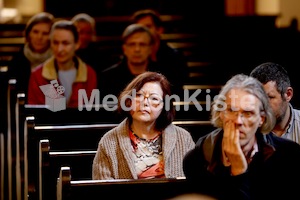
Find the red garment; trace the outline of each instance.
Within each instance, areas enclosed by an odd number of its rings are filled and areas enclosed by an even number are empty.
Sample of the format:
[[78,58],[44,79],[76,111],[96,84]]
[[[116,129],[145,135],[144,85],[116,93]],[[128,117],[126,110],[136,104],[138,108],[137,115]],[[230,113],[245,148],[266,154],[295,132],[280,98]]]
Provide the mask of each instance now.
[[[45,96],[39,87],[43,85],[51,84],[50,81],[57,79],[59,83],[57,72],[55,68],[54,61],[54,57],[52,57],[33,71],[30,77],[28,91],[28,104],[39,105],[45,105]],[[84,63],[81,59],[77,58],[78,60],[78,65],[76,78],[72,86],[72,93],[70,98],[67,103],[67,107],[78,107],[78,89],[85,89],[86,93],[89,99],[93,89],[97,89],[97,76],[94,70],[89,66]]]

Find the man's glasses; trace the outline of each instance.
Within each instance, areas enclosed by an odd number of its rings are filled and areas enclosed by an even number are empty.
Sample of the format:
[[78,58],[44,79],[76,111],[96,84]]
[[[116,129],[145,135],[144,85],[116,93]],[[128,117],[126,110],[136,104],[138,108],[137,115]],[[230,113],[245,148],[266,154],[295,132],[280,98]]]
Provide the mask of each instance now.
[[232,108],[228,108],[224,111],[225,117],[232,119],[235,119],[240,116],[244,119],[250,119],[255,116],[257,115],[257,113],[253,111],[249,111],[241,110],[240,111],[231,109]]
[[162,103],[163,102],[162,98],[155,94],[151,94],[151,95],[148,94],[146,95],[142,93],[136,93],[135,97],[134,99],[138,102],[144,102],[145,99],[147,99],[148,103],[152,106],[156,107]]

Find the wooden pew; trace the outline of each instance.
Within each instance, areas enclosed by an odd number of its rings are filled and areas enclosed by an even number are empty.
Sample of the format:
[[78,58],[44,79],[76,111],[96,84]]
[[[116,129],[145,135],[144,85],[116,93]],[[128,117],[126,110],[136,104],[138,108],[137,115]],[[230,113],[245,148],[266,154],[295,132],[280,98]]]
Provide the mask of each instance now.
[[[101,110],[99,111],[94,110],[90,111],[78,111],[78,109],[69,109],[64,111],[54,112],[49,110],[43,105],[24,105],[19,114],[23,120],[18,127],[23,127],[23,132],[21,129],[19,134],[24,135],[22,144],[24,161],[22,171],[27,182],[25,182],[24,191],[36,191],[37,175],[32,173],[28,178],[28,174],[36,171],[36,165],[38,158],[38,144],[41,139],[49,139],[53,150],[61,150],[65,151],[70,150],[96,150],[98,142],[104,133],[118,124],[121,119],[117,120],[112,115],[117,114],[110,111]],[[177,111],[176,120],[174,123],[185,128],[191,132],[192,136],[195,141],[201,136],[206,134],[212,130],[212,127],[209,121],[209,111],[199,111],[194,107],[190,107],[188,111],[184,111],[184,102],[176,102],[181,106],[179,111]],[[70,140],[72,137],[72,143]]]
[[[91,111],[84,110],[80,111],[76,108],[70,108],[57,112],[53,112],[47,109],[45,105],[25,105],[24,112],[24,116],[33,116],[35,119],[35,124],[40,125],[64,125],[68,124],[72,125],[77,124],[86,124],[109,123],[118,123],[124,118],[115,111],[109,111],[102,108],[99,110],[92,109]],[[210,114],[210,107],[213,99],[219,90],[219,86],[209,85],[205,90],[205,85],[197,85],[199,89],[201,89],[200,93],[196,97],[197,102],[192,102],[191,99],[187,99],[187,103],[183,97],[179,97],[184,101],[175,101],[173,105],[175,106],[176,112],[175,120],[181,121],[184,120],[209,120]],[[196,92],[196,88],[190,87],[194,85],[185,85],[184,87],[188,92],[190,97]],[[211,90],[208,94],[206,89]]]
[[[39,188],[40,198],[47,199],[50,197],[42,194],[50,194],[48,189],[52,189],[55,184],[55,179],[52,177],[58,177],[60,166],[70,166],[72,170],[72,176],[73,180],[84,179],[91,179],[92,169],[92,163],[96,150],[83,150],[79,151],[73,150],[65,151],[67,150],[60,151],[56,151],[51,149],[50,141],[48,139],[44,139],[39,141],[39,187],[42,187],[46,189]],[[194,140],[196,141],[201,136],[206,134],[212,130],[213,128],[208,121],[176,121],[172,123],[182,127],[183,127],[191,132]]]
[[[4,175],[0,177],[5,183],[3,187],[2,193],[5,199],[16,199],[18,200],[23,199],[22,185],[20,161],[20,137],[19,126],[18,119],[19,121],[19,106],[18,108],[19,100],[19,95],[21,95],[17,93],[16,85],[17,83],[15,79],[8,79],[8,77],[0,77],[4,79],[1,81],[7,81],[7,83],[4,82],[1,86],[1,92],[3,92],[1,98],[1,129],[0,131],[3,135],[2,145],[3,147],[3,152],[1,149],[1,154],[4,154],[4,160],[2,164],[5,166],[2,168]],[[6,89],[2,88],[2,87],[6,87]],[[1,74],[3,72],[1,69]]]
[[4,24],[3,22],[0,27],[0,37],[6,38],[15,37],[19,37],[23,36],[26,25],[25,23],[10,23]]
[[177,125],[184,128],[189,131],[194,141],[197,142],[198,139],[203,136],[207,134],[213,130],[215,129],[212,124],[208,121],[194,120],[196,121],[173,121],[173,124]]
[[118,124],[102,124],[60,125],[36,125],[34,122],[34,117],[26,117],[24,128],[24,147],[25,175],[24,175],[26,191],[35,191],[31,195],[34,199],[38,198],[39,191],[38,184],[39,180],[38,179],[38,164],[39,156],[38,158],[39,141],[43,139],[47,139],[51,142],[51,146],[52,150],[60,151],[83,150],[96,150],[100,139],[103,135],[106,132]]
[[56,198],[56,179],[59,175],[60,169],[63,166],[69,166],[72,171],[72,180],[88,180],[92,179],[92,164],[94,157],[96,153],[96,150],[92,151],[55,151],[51,150],[51,146],[49,140],[45,139],[44,140],[40,140],[39,145],[39,168],[38,166],[39,172],[39,200],[47,200],[45,199],[51,200]]
[[43,125],[35,124],[35,117],[27,117],[26,122],[28,127],[26,131],[27,132],[25,138],[35,146],[34,148],[37,149],[39,140],[44,139],[49,139],[53,150],[93,150],[97,148],[98,142],[103,135],[103,134],[117,125],[117,123],[111,123],[83,124],[61,125]]
[[18,93],[17,96],[17,101],[15,111],[16,130],[16,134],[18,135],[16,142],[17,146],[16,153],[16,158],[17,168],[16,166],[17,174],[16,178],[17,180],[17,187],[20,194],[20,199],[24,199],[24,200],[28,199],[28,192],[25,188],[25,184],[24,180],[25,170],[24,149],[24,124],[25,118],[24,109],[25,101],[26,101],[24,93]]
[[173,178],[151,179],[129,179],[107,180],[72,180],[72,176],[70,167],[62,167],[59,176],[57,180],[57,200],[65,200],[94,199],[95,197],[98,199],[104,199],[108,197],[111,199],[120,199],[121,196],[123,200],[124,199],[139,200],[141,199],[146,200],[165,200],[182,194],[191,193],[191,187],[189,187],[189,184],[184,177]]
[[[172,32],[162,34],[162,40],[166,41],[169,45],[178,50],[182,51],[186,58],[188,65],[189,79],[186,81],[189,83],[195,83],[200,82],[204,83],[208,80],[211,84],[214,81],[219,81],[219,78],[214,78],[218,75],[212,70],[216,68],[211,59],[207,59],[203,52],[203,42],[199,40],[199,35],[197,34]],[[96,37],[95,44],[99,51],[104,53],[107,57],[107,65],[113,64],[119,61],[122,55],[122,51],[121,47],[122,43],[120,33],[117,35],[99,35]],[[19,52],[23,45],[25,40],[23,36],[19,37],[3,38],[0,37],[0,65],[8,65],[13,56]],[[214,77],[213,79],[208,75],[214,73]]]
[[4,168],[4,191],[5,199],[15,199],[19,200],[23,199],[27,199],[27,192],[25,189],[24,180],[23,178],[25,173],[24,164],[24,133],[24,118],[22,115],[22,109],[25,102],[25,94],[18,93],[16,89],[16,83],[17,83],[15,79],[9,79],[8,84],[7,93],[4,95],[6,104],[6,115],[5,120],[1,121],[6,123],[5,127],[3,131],[4,136],[3,148],[6,150],[0,153],[5,153]]
[[[198,63],[202,62],[206,59],[201,59],[201,55],[193,56],[198,52],[201,46],[199,40],[199,35],[197,34],[185,33],[171,32],[162,34],[161,38],[165,41],[171,46],[182,51],[186,55],[187,61],[191,61],[192,58],[193,63],[199,62]],[[113,64],[119,61],[121,54],[122,56],[122,51],[121,44],[122,46],[121,36],[122,30],[116,35],[106,34],[108,35],[97,35],[95,42],[95,44],[99,51],[104,53],[107,57],[107,63]],[[11,60],[20,50],[24,44],[25,40],[23,36],[11,37],[0,37],[0,65],[8,65]],[[203,68],[194,68],[196,67],[191,68],[189,67],[192,71],[190,72],[195,74],[197,72],[193,72],[197,69],[201,70]],[[192,66],[189,63],[188,66]]]
[[7,189],[8,184],[7,177],[7,166],[8,168],[7,161],[7,156],[6,152],[7,148],[7,118],[7,95],[8,81],[7,70],[8,70],[7,66],[0,66],[0,91],[1,95],[0,100],[0,198],[1,200],[5,198],[7,198],[7,194],[8,188]]
[[[179,41],[185,42],[187,41],[192,42],[197,40],[199,36],[197,34],[183,33],[165,33],[161,35],[162,40],[166,41],[167,42],[181,42]],[[121,43],[121,37],[120,33],[117,35],[97,35],[95,40],[97,44],[115,44],[120,45]],[[0,35],[0,46],[4,46],[8,45],[13,46],[20,47],[24,45],[25,39],[23,36],[11,37],[1,37]],[[173,47],[176,47],[176,43],[175,46]]]
[[206,102],[204,101],[197,101],[196,103],[190,102],[174,102],[175,110],[176,108],[175,119],[177,121],[205,121],[209,120],[210,116],[210,108],[209,111],[206,107]]
[[1,200],[4,199],[5,187],[4,189],[5,177],[4,179],[5,175],[5,153],[4,138],[4,134],[2,133],[0,133],[0,198]]
[[108,123],[118,123],[121,121],[122,117],[118,115],[118,113],[114,111],[108,111],[101,107],[99,110],[94,109],[90,110],[83,109],[82,111],[79,111],[78,108],[68,108],[64,110],[56,112],[52,112],[51,110],[47,109],[46,105],[30,105],[26,104],[24,110],[24,114],[27,116],[33,116],[35,119],[35,124],[40,125],[60,125],[73,124],[71,125],[78,124],[85,124]]
[[24,103],[24,94],[18,94],[16,87],[17,83],[15,79],[9,79],[7,85],[6,91],[1,98],[1,103],[5,103],[5,108],[2,107],[1,112],[1,130],[3,134],[3,147],[6,150],[1,153],[5,153],[4,158],[4,180],[5,184],[3,194],[5,195],[5,199],[15,199],[20,200],[24,198],[23,194],[22,177],[21,162],[21,158],[23,158],[20,153],[21,151],[20,146],[23,134],[20,134],[19,111],[19,104]]
[[18,173],[18,163],[16,158],[17,152],[17,147],[18,135],[16,131],[16,117],[15,113],[17,97],[16,80],[14,79],[9,79],[8,81],[7,96],[7,105],[7,128],[6,137],[7,152],[6,150],[7,156],[7,177],[8,183],[7,181],[8,200],[11,200],[16,198],[19,199],[20,197],[20,192],[18,186],[19,186],[17,181]]
[[10,64],[10,62],[15,55],[19,52],[22,47],[24,43],[24,38],[22,37],[18,37],[14,38],[0,38],[0,65],[5,66],[6,64],[6,66]]
[[187,84],[182,87],[184,91],[181,97],[181,101],[175,101],[174,104],[176,111],[176,120],[210,120],[211,105],[215,96],[218,95],[219,92],[222,87],[222,85],[214,85],[216,84],[208,85],[203,85]]
[[5,66],[0,66],[0,95],[1,93],[0,102],[0,199],[4,199],[4,192],[5,194],[7,189],[4,187],[7,186],[6,178],[5,177],[7,174],[6,144],[5,139],[6,141],[7,125],[7,97],[8,77],[7,72],[9,67]]
[[[45,139],[50,141],[52,151],[93,151],[97,149],[98,142],[105,132],[118,125],[116,124],[108,124],[64,125],[35,125],[34,121],[34,117],[26,117],[26,120],[24,128],[24,142],[25,140],[24,149],[24,158],[26,162],[25,168],[27,169],[25,177],[27,182],[27,186],[31,185],[35,191],[39,191],[37,187],[39,182],[38,173],[38,164],[39,156],[38,152],[40,147],[39,146],[39,141]],[[213,128],[209,121],[174,121],[173,123],[184,128],[185,128],[191,132],[192,136],[195,141],[203,135],[207,134]]]
[[[33,151],[34,149],[38,150],[38,144],[41,139],[50,139],[52,150],[93,150],[97,149],[98,143],[103,135],[108,131],[118,125],[117,123],[113,124],[104,124],[106,123],[98,124],[65,125],[35,125],[33,117],[27,117],[26,120],[25,133],[24,140],[29,142]],[[209,121],[199,120],[184,120],[180,121],[173,121],[173,124],[180,126],[189,130],[193,130],[191,134],[198,138],[199,137],[206,134],[209,129],[213,128]],[[189,128],[194,127],[194,130]]]
[[0,66],[0,90],[1,94],[0,101],[0,132],[6,133],[7,129],[7,99],[8,81],[8,67],[6,66]]

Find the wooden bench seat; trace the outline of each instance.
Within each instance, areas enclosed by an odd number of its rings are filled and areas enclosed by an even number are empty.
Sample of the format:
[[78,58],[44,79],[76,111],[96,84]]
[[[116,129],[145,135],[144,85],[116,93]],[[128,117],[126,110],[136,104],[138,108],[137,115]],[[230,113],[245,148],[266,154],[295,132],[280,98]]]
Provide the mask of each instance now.
[[27,116],[33,116],[36,124],[43,125],[49,125],[53,124],[57,125],[76,124],[85,124],[108,123],[119,123],[123,118],[117,112],[108,110],[99,105],[100,109],[96,109],[97,105],[94,105],[93,109],[88,110],[84,108],[82,111],[79,111],[78,108],[68,108],[64,110],[57,112],[53,112],[48,109],[46,105],[32,105],[26,104],[24,110],[24,114]]
[[24,162],[25,174],[24,176],[26,188],[30,187],[35,189],[31,189],[32,193],[30,195],[35,197],[38,193],[38,183],[39,149],[39,144],[40,140],[47,139],[51,142],[51,151],[92,151],[97,149],[98,143],[103,134],[112,128],[116,126],[116,124],[101,124],[71,125],[35,125],[34,121],[34,117],[26,117],[24,129]]
[[[63,152],[72,151],[95,151],[102,136],[109,130],[118,124],[103,124],[69,125],[34,125],[34,117],[26,117],[26,123],[24,128],[25,136],[24,152],[25,167],[28,171],[25,171],[27,179],[28,185],[35,187],[35,191],[37,191],[38,175],[38,165],[40,158],[39,159],[40,140],[49,140],[51,147],[51,152],[59,151]],[[175,121],[172,123],[187,129],[190,131],[192,136],[195,141],[200,137],[208,133],[213,128],[209,121]]]
[[[172,47],[183,50],[190,50],[197,47],[198,41],[198,35],[194,34],[186,33],[162,33],[162,39],[170,44]],[[103,51],[105,53],[110,52],[116,55],[111,57],[115,57],[122,53],[121,48],[122,43],[121,39],[121,35],[122,31],[121,30],[118,34],[114,35],[106,34],[108,35],[97,35],[95,42],[96,45],[99,49],[99,51]],[[24,46],[25,38],[22,36],[18,36],[16,37],[0,37],[0,55],[13,55],[20,50],[20,47]]]
[[97,199],[105,199],[109,196],[109,199],[120,199],[121,196],[122,199],[141,200],[139,199],[148,200],[165,200],[182,194],[191,193],[191,187],[189,187],[189,184],[184,177],[173,178],[151,179],[129,179],[107,180],[72,180],[72,175],[70,167],[62,167],[57,181],[57,200],[66,200],[93,199],[97,196]]
[[[188,68],[190,80],[195,79],[200,79],[207,74],[207,68],[212,66],[210,62],[206,57],[206,50],[199,41],[199,34],[183,33],[165,33],[160,37],[165,41],[172,47],[179,50],[183,52],[186,57],[188,64]],[[101,54],[106,55],[108,65],[114,64],[119,61],[122,54],[122,49],[121,32],[116,35],[97,35],[95,42],[95,45]],[[22,36],[20,37],[10,37],[0,38],[0,65],[8,65],[15,55],[19,52],[25,41],[24,37]]]
[[[164,40],[168,42],[175,41],[180,41],[184,42],[189,41],[194,41],[198,39],[198,35],[197,34],[185,33],[163,33],[161,36],[162,40]],[[14,45],[19,46],[24,44],[25,40],[24,36],[1,37],[0,35],[0,46],[5,45]],[[96,41],[97,43],[106,42],[113,42],[111,43],[117,42],[121,42],[121,33],[117,35],[97,35],[96,37]]]
[[39,191],[39,200],[51,200],[56,198],[56,180],[59,175],[60,169],[63,166],[69,166],[72,171],[72,180],[92,180],[92,164],[94,157],[96,153],[96,150],[92,151],[84,150],[86,151],[55,151],[51,149],[51,145],[49,139],[43,139],[45,140],[40,140],[39,145],[39,167],[38,165],[39,173],[39,187],[38,185]]
[[[192,97],[192,95],[195,96],[196,99],[200,101],[204,101],[204,104],[211,103],[216,95],[218,95],[222,87],[222,85],[218,84],[195,84],[189,83],[184,85],[183,86],[183,90],[189,94],[188,96]],[[186,96],[186,99],[183,98],[181,101],[184,102],[189,101],[189,100]]]

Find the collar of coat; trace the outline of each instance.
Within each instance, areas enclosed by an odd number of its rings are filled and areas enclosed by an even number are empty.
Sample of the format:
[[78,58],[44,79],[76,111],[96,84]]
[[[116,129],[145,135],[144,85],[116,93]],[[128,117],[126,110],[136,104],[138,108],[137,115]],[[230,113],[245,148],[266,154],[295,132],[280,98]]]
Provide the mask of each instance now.
[[[54,57],[52,57],[45,61],[42,71],[42,76],[47,79],[50,80],[57,80],[58,78],[58,70],[56,66]],[[86,82],[88,73],[87,66],[79,57],[74,57],[74,60],[76,64],[77,72],[75,82]]]

